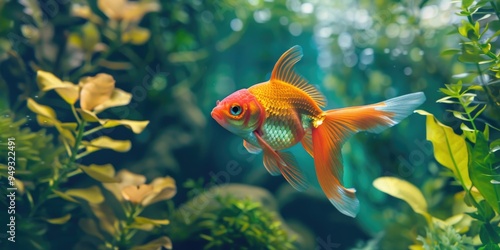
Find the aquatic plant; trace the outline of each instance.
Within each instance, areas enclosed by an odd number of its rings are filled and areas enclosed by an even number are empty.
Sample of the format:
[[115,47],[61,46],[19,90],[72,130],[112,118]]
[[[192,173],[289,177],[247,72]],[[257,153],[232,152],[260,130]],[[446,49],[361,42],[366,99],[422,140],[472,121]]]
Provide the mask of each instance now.
[[239,199],[229,196],[218,196],[214,198],[220,204],[221,208],[217,213],[203,214],[200,224],[204,232],[199,236],[208,241],[204,249],[261,249],[278,250],[295,249],[293,244],[294,240],[282,227],[281,222],[276,220],[275,215],[270,212],[265,210],[262,205],[249,199]]
[[[500,11],[495,1],[482,1],[476,2],[464,0],[458,15],[467,17],[455,31],[461,36],[461,49],[450,49],[443,51],[443,55],[457,54],[458,61],[474,66],[467,72],[456,76],[456,83],[445,84],[445,88],[438,89],[446,96],[436,101],[451,106],[448,111],[458,120],[453,120],[455,127],[447,126],[438,121],[433,114],[421,110],[416,112],[426,117],[427,140],[433,143],[435,160],[450,171],[455,181],[463,190],[456,194],[455,206],[460,206],[457,202],[464,203],[468,208],[455,214],[449,212],[450,217],[445,220],[438,219],[428,212],[427,203],[421,192],[411,184],[395,177],[383,177],[374,181],[374,186],[380,190],[407,202],[415,212],[424,216],[427,222],[426,235],[417,238],[421,245],[413,245],[411,249],[473,249],[472,244],[480,245],[479,249],[500,249],[500,229],[498,225],[500,218],[500,173],[498,169],[500,162],[498,154],[500,139],[491,137],[498,134],[498,113],[500,107],[495,90],[499,78],[500,54],[494,54],[497,49],[491,41],[499,36],[500,32],[496,28],[499,21],[488,19],[491,15],[500,16]],[[473,14],[481,15],[478,19],[473,19]],[[455,129],[460,129],[461,135],[455,133]],[[493,119],[494,125],[487,119]]]
[[190,189],[190,199],[176,209],[172,218],[172,226],[167,232],[177,242],[195,242],[199,248],[208,249],[296,249],[296,235],[289,230],[275,211],[273,205],[274,199],[272,195],[260,188],[245,185],[233,184],[218,186],[210,182],[203,187],[203,179],[188,180],[184,185]]

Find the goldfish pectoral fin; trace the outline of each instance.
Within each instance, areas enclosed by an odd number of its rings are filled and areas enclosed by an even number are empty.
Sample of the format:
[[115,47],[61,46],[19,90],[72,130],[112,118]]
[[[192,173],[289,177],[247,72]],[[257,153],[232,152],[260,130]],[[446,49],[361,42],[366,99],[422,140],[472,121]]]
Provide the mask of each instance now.
[[342,213],[351,217],[355,217],[359,210],[359,202],[356,197],[353,189],[347,189],[342,185],[343,169],[341,151],[342,142],[357,129],[343,120],[337,120],[337,117],[334,118],[331,114],[327,113],[325,119],[321,125],[312,129],[312,135],[314,162],[318,181],[323,191],[332,204]]
[[297,162],[295,158],[292,153],[286,152],[278,152],[271,148],[268,143],[264,141],[258,133],[254,132],[255,135],[259,144],[262,148],[264,152],[264,165],[270,174],[274,176],[278,175],[281,173],[284,177],[295,189],[299,191],[303,191],[308,188],[307,180],[304,175],[297,166],[298,166]]
[[299,168],[296,159],[292,153],[288,152],[277,152],[282,163],[280,168],[281,172],[284,177],[292,187],[299,191],[305,191],[309,186],[308,182],[305,176]]
[[302,140],[301,141],[302,145],[307,152],[313,157],[313,151],[312,134],[312,130],[310,129],[308,129],[304,132],[306,132]]
[[274,158],[272,153],[270,153],[264,152],[263,161],[263,163],[267,171],[273,176],[277,176],[281,174],[281,172],[277,164],[277,160]]
[[245,140],[243,140],[243,144],[247,151],[252,154],[257,154],[263,151],[262,150],[262,149],[258,147],[251,144]]

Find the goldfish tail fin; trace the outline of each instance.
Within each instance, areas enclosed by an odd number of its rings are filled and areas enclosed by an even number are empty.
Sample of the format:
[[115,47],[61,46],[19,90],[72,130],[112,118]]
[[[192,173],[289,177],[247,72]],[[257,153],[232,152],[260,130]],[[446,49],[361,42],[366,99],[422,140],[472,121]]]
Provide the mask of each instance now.
[[323,191],[332,204],[342,213],[354,218],[359,210],[359,202],[355,195],[355,190],[345,188],[342,184],[343,170],[341,148],[345,140],[355,133],[361,131],[366,131],[378,133],[389,127],[393,126],[413,112],[413,110],[425,101],[425,95],[420,92],[398,97],[382,102],[370,105],[354,107],[332,110],[325,112],[324,120],[312,129],[313,156],[318,180]]
[[392,121],[387,126],[381,125],[366,130],[374,133],[379,133],[389,127],[393,126],[397,124],[412,113],[419,106],[427,99],[422,91],[393,98],[377,104],[370,105],[367,107],[374,106],[374,109],[380,111],[384,112],[386,117]]

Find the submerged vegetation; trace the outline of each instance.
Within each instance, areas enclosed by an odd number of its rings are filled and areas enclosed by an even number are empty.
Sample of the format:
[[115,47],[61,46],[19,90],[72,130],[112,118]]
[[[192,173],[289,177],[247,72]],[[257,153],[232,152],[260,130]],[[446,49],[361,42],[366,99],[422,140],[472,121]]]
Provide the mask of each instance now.
[[[500,4],[496,0],[369,1],[250,0],[246,1],[90,0],[68,1],[0,0],[0,181],[2,194],[0,220],[0,230],[0,249],[422,249],[500,249]],[[347,218],[336,211],[324,197],[311,190],[299,193],[293,190],[282,177],[272,177],[263,169],[261,156],[249,155],[239,140],[219,127],[208,115],[215,102],[233,91],[266,80],[275,61],[281,53],[295,44],[303,45],[304,57],[296,69],[326,94],[330,108],[371,103],[412,92],[425,91],[428,101],[417,113],[380,135],[359,134],[343,147],[347,186],[356,188],[362,209],[356,219]],[[306,174],[312,164],[306,152],[295,153]],[[9,187],[16,187],[14,201],[6,198],[14,195]],[[405,200],[407,205],[389,196]]]

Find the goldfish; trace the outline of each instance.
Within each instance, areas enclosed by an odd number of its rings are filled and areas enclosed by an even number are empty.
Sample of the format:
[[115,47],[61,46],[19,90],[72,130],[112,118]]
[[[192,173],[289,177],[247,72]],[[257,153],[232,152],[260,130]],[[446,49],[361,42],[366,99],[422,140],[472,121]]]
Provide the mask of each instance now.
[[309,155],[313,157],[316,176],[321,189],[331,203],[342,213],[354,218],[359,211],[359,202],[356,197],[354,188],[346,188],[343,184],[343,167],[341,149],[344,142],[357,132],[363,131],[378,133],[397,124],[409,115],[426,100],[423,92],[412,93],[369,105],[348,107],[324,111],[327,101],[324,95],[314,86],[296,72],[294,66],[303,57],[302,48],[297,45],[283,53],[274,66],[269,80],[235,92],[217,102],[211,113],[216,122],[229,131],[243,139],[243,145],[249,153],[256,154],[263,153],[263,165],[272,176],[282,175],[291,186],[299,191],[304,191],[310,186],[310,182],[305,176],[293,154],[285,150],[300,142]]

